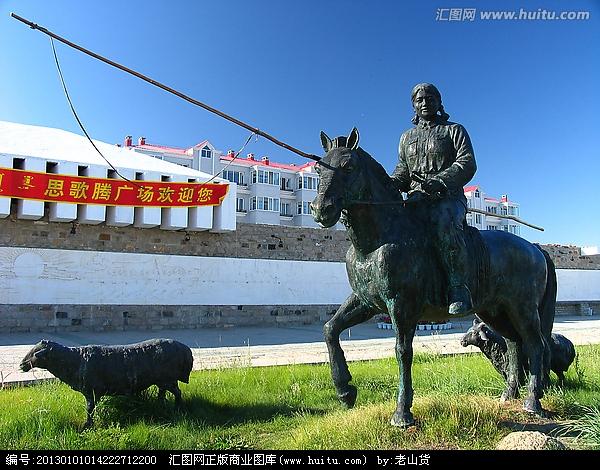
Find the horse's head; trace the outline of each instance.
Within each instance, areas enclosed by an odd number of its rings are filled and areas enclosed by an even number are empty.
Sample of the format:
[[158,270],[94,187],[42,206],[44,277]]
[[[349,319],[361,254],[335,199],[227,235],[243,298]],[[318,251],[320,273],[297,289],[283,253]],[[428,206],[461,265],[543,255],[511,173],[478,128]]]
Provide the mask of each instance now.
[[351,201],[358,199],[363,185],[360,168],[360,158],[358,148],[359,136],[358,131],[355,127],[347,137],[343,136],[331,140],[325,133],[321,131],[321,141],[326,154],[314,167],[320,177],[319,185],[316,197],[311,204],[311,208],[315,221],[324,227],[331,227],[339,220],[342,210],[348,208]]

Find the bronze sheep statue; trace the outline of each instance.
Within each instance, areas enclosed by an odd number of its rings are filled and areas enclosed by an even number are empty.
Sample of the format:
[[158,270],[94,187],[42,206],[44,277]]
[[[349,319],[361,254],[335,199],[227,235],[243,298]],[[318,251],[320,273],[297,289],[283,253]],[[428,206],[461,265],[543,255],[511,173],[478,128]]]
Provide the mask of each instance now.
[[75,347],[66,347],[55,342],[43,340],[34,346],[21,362],[20,367],[25,372],[35,367],[46,369],[62,381],[85,396],[87,404],[87,419],[85,427],[93,425],[93,414],[96,402],[103,396],[128,395],[135,395],[153,385],[158,386],[160,399],[164,399],[167,390],[175,396],[177,405],[181,404],[181,393],[177,381],[188,383],[193,364],[192,352],[188,346],[171,339],[153,339],[133,344],[112,346],[94,345]]
[[[485,323],[475,319],[472,326],[465,334],[461,340],[461,345],[465,347],[471,345],[478,347],[490,361],[494,367],[503,377],[506,381],[508,373],[507,346],[503,337],[493,330]],[[553,332],[551,335],[550,347],[551,357],[550,369],[555,372],[559,380],[560,385],[564,384],[564,374],[575,359],[576,353],[574,346],[570,340],[562,335]],[[523,366],[519,373],[519,384],[523,384],[525,380],[525,373],[528,372],[527,361],[522,358],[521,362]]]

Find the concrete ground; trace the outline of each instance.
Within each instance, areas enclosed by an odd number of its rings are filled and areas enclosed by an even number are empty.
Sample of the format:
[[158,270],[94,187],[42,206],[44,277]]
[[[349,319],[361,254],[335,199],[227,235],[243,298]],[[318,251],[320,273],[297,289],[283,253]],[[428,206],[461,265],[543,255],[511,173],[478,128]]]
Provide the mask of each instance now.
[[[0,333],[0,386],[16,385],[53,377],[47,371],[38,369],[23,374],[18,367],[20,362],[33,345],[42,339],[52,340],[68,346],[95,344],[127,344],[157,337],[171,338],[187,344],[193,350],[195,370],[244,366],[265,366],[312,363],[324,363],[328,361],[327,351],[322,334],[322,325],[278,327],[274,326],[215,328],[184,330],[87,332],[43,333]],[[350,328],[341,335],[342,345],[348,361],[369,360],[394,356],[394,330],[378,329],[376,323],[367,323]],[[473,347],[463,348],[458,341],[471,324],[470,320],[452,321],[453,329],[437,331],[418,331],[414,343],[415,352],[427,352],[439,354],[452,354],[479,351]],[[576,345],[600,343],[600,316],[590,317],[561,317],[555,319],[554,331],[567,337]]]

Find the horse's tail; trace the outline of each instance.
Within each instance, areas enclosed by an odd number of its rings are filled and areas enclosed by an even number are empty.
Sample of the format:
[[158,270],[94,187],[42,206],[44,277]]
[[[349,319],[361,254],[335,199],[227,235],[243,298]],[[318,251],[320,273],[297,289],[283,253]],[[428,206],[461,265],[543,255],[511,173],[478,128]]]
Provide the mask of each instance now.
[[545,338],[549,341],[550,339],[553,326],[555,314],[557,291],[557,282],[555,265],[547,251],[541,248],[538,244],[534,244],[542,253],[546,261],[547,269],[547,275],[546,288],[539,308],[539,312],[542,332]]

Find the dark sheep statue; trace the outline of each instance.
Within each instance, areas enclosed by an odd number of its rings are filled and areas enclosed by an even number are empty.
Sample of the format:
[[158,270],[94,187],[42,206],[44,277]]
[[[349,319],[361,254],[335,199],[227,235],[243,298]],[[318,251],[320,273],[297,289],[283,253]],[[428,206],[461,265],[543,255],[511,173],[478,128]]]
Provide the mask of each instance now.
[[[484,323],[475,318],[473,324],[461,339],[461,345],[464,347],[471,345],[479,348],[488,359],[500,375],[507,381],[507,369],[508,365],[507,350],[507,346],[503,337],[490,328]],[[522,376],[518,382],[523,383]]]
[[[472,326],[465,334],[461,340],[461,345],[465,347],[471,345],[478,347],[489,360],[497,371],[507,380],[507,370],[508,362],[506,354],[507,352],[507,347],[505,339],[483,322],[475,319]],[[552,333],[550,346],[551,356],[551,370],[555,372],[561,385],[564,383],[564,374],[575,359],[576,353],[573,343],[567,338],[562,335],[556,333]],[[524,368],[519,375],[519,383],[524,384],[524,374],[527,370],[527,364],[524,364]]]
[[576,356],[576,352],[573,343],[568,339],[562,335],[553,333],[551,336],[550,350],[551,348],[551,370],[555,372],[559,379],[561,386],[564,382],[564,374],[573,362]]
[[177,381],[188,383],[193,364],[192,352],[188,346],[171,339],[152,339],[134,344],[109,346],[95,345],[76,347],[67,347],[52,341],[42,340],[31,349],[19,365],[24,372],[36,367],[46,369],[62,381],[85,396],[87,403],[87,419],[85,427],[93,425],[93,413],[96,403],[102,396],[135,395],[153,385],[158,386],[160,399],[164,399],[167,390],[175,396],[177,405],[181,404],[181,393]]

